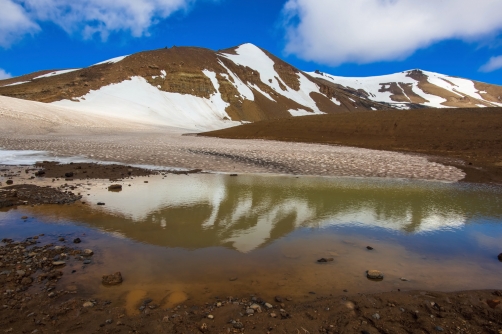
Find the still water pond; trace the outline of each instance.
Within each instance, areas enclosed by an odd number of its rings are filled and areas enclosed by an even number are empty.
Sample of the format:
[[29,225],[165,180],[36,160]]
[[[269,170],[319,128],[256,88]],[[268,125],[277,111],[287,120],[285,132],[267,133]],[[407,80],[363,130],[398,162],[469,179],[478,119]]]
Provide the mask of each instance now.
[[[147,296],[169,307],[187,298],[197,303],[213,297],[240,296],[257,294],[266,298],[279,295],[303,298],[307,296],[346,293],[420,289],[450,291],[468,289],[502,288],[502,264],[496,258],[502,251],[502,191],[500,187],[477,185],[397,180],[321,178],[312,177],[200,175],[172,175],[124,180],[123,192],[107,192],[107,183],[94,183],[83,199],[87,204],[29,207],[0,212],[0,233],[2,237],[21,238],[42,233],[48,238],[52,236],[81,237],[81,248],[92,248],[95,253],[91,265],[74,264],[67,266],[66,271],[77,269],[77,273],[64,276],[63,284],[75,286],[84,294],[123,299],[132,313],[138,300]],[[101,275],[121,271],[125,282],[119,287],[105,288],[99,284]],[[364,276],[367,269],[376,269],[385,273],[384,281],[371,282]],[[322,265],[315,262],[322,257],[334,259]],[[24,215],[33,217],[24,222],[19,218]],[[94,205],[99,201],[106,202],[105,206]]]

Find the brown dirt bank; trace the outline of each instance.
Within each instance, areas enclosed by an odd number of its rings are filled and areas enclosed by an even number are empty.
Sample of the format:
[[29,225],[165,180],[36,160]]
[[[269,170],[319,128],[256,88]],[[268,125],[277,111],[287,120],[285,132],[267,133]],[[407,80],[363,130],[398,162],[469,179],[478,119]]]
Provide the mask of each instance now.
[[22,205],[49,204],[65,204],[72,203],[82,198],[82,196],[74,194],[68,191],[64,191],[50,187],[45,187],[29,184],[21,184],[19,185],[14,185],[2,188],[0,188],[0,208]]
[[80,163],[61,164],[57,162],[50,162],[44,161],[35,165],[38,166],[43,173],[39,176],[51,178],[68,178],[81,180],[82,179],[119,179],[131,176],[146,176],[158,173],[157,171],[153,171],[146,169],[122,165],[112,164]]
[[343,145],[375,149],[417,153],[442,157],[443,163],[456,166],[464,170],[467,174],[465,181],[474,182],[489,182],[502,183],[502,108],[483,108],[479,109],[427,109],[404,111],[380,111],[307,116],[288,119],[269,120],[201,134],[203,136],[238,139],[259,139]]
[[[0,330],[6,333],[266,333],[370,333],[485,333],[500,334],[502,330],[502,292],[490,290],[443,293],[424,291],[397,291],[374,294],[353,294],[321,296],[310,294],[299,300],[277,295],[274,300],[262,300],[259,296],[215,297],[200,306],[188,301],[169,309],[153,304],[148,296],[138,304],[139,315],[128,315],[122,300],[103,300],[93,297],[76,286],[65,286],[59,281],[66,275],[79,275],[85,265],[100,260],[99,255],[67,244],[64,238],[55,239],[42,234],[18,242],[5,238],[0,245],[0,288],[4,293],[0,294],[2,309],[0,313]],[[89,284],[102,284],[98,281]]]

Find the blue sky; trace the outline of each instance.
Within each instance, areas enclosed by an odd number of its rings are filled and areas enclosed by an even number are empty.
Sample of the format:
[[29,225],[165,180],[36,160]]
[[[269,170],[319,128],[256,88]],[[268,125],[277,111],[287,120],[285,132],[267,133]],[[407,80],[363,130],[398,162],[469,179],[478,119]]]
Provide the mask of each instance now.
[[502,20],[499,15],[502,11],[502,0],[420,0],[251,0],[79,0],[0,0],[0,77],[15,76],[39,70],[84,67],[109,58],[167,46],[199,46],[217,50],[251,42],[275,54],[302,70],[311,71],[316,69],[336,75],[349,76],[364,76],[386,74],[416,68],[502,85]]

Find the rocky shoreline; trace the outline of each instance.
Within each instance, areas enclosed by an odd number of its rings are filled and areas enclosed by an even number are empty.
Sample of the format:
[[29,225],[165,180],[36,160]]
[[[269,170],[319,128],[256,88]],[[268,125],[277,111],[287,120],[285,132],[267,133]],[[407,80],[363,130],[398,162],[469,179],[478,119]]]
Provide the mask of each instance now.
[[4,166],[1,170],[4,181],[0,183],[0,208],[24,205],[57,204],[69,204],[82,199],[81,191],[85,188],[82,182],[75,183],[71,181],[79,181],[97,179],[107,179],[113,181],[130,179],[136,177],[170,173],[171,174],[191,174],[203,172],[199,169],[189,170],[153,170],[123,165],[113,164],[77,163],[61,164],[57,162],[44,161],[29,167]]
[[[296,300],[287,296],[277,296],[272,300],[264,300],[258,296],[228,296],[211,299],[204,304],[195,305],[188,300],[172,308],[167,309],[153,303],[150,295],[137,302],[138,315],[128,315],[122,300],[103,300],[91,297],[63,286],[59,282],[63,275],[61,268],[72,262],[78,262],[83,266],[89,265],[100,255],[78,247],[74,241],[42,235],[37,235],[18,241],[3,239],[0,245],[0,306],[0,330],[6,333],[275,333],[450,333],[502,333],[502,291],[492,290],[445,293],[426,291],[394,291],[376,294],[336,295],[318,296],[314,294],[303,300]],[[108,284],[111,289],[122,281],[122,276],[119,281],[88,282],[90,284]],[[73,270],[70,275],[79,275],[78,270]]]

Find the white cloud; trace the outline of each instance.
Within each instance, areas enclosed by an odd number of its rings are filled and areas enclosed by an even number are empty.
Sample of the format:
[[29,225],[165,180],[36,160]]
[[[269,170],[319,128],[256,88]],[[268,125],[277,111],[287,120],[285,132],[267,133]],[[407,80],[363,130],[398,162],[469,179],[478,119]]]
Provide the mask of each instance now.
[[502,9],[502,1],[498,0],[363,0],[288,0],[284,8],[287,45],[286,52],[294,54],[303,59],[310,60],[330,65],[336,65],[347,62],[362,63],[400,59],[407,57],[417,50],[442,40],[455,38],[472,41],[502,30],[502,20],[500,16]]
[[0,80],[7,79],[11,78],[12,76],[11,74],[6,72],[5,70],[1,69],[0,70]]
[[8,47],[15,41],[27,33],[34,33],[39,30],[39,26],[30,19],[21,5],[17,4],[10,0],[0,0],[0,47]]
[[81,34],[85,38],[92,38],[96,33],[105,41],[109,34],[114,32],[125,31],[136,37],[148,35],[148,30],[151,26],[168,17],[176,11],[185,10],[194,0],[0,0],[0,46],[7,47],[25,34],[39,30],[38,22],[52,22],[71,34],[76,33]]
[[501,56],[493,57],[491,57],[487,63],[482,66],[481,65],[480,71],[485,72],[491,72],[502,68],[502,54]]

